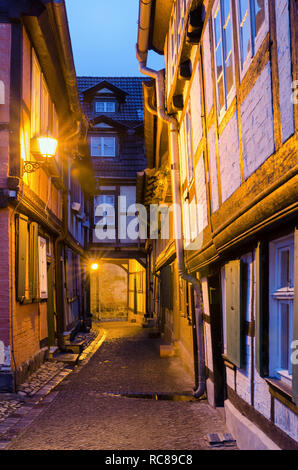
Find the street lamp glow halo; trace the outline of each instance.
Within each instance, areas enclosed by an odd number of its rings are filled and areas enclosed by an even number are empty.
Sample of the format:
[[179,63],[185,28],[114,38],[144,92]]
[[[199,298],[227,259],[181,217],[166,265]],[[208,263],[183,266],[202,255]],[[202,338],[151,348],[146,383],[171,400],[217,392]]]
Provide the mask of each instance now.
[[91,264],[91,270],[93,271],[97,271],[99,268],[99,264],[95,262]]

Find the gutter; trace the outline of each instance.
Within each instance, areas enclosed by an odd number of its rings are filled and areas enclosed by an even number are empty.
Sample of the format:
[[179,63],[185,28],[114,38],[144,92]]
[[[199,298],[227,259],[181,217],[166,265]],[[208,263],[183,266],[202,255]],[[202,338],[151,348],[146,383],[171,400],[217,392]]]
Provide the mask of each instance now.
[[[206,387],[204,337],[202,299],[202,291],[200,281],[187,272],[184,261],[183,238],[182,239],[181,206],[180,175],[179,166],[179,131],[177,119],[167,114],[165,108],[164,85],[164,70],[156,71],[147,67],[148,44],[148,40],[152,2],[145,3],[141,0],[139,14],[138,42],[136,48],[136,53],[139,64],[139,71],[155,80],[157,100],[157,117],[168,125],[170,145],[169,149],[170,151],[171,177],[174,208],[174,222],[175,244],[178,269],[178,275],[183,279],[192,284],[195,294],[195,316],[193,328],[196,329],[196,335],[198,350],[198,356],[194,358],[195,364],[198,359],[198,381],[194,395],[197,399],[205,393]],[[146,108],[150,111],[150,105]]]

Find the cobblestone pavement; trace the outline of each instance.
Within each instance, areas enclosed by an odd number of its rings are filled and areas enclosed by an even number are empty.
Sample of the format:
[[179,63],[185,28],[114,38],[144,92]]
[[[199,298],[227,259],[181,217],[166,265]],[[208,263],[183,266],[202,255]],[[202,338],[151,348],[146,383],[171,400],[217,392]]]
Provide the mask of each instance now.
[[193,385],[191,378],[185,374],[177,358],[159,358],[160,339],[148,338],[148,331],[127,322],[101,324],[107,335],[103,344],[88,361],[83,361],[50,395],[47,403],[41,403],[41,408],[36,410],[36,417],[26,429],[12,440],[9,449],[88,449],[126,450],[141,449],[152,450],[156,449],[175,450],[210,449],[207,440],[207,434],[225,432],[225,426],[220,413],[209,406],[206,401],[194,402],[172,401],[122,397],[122,393],[165,393],[169,394],[190,393]]
[[[47,361],[40,366],[38,370],[31,374],[27,381],[19,385],[16,393],[0,393],[0,449],[6,448],[13,437],[27,426],[34,418],[35,413],[43,410],[41,409],[54,398],[56,394],[46,397],[68,374],[72,372],[73,368],[64,363],[56,360]],[[99,324],[94,324],[93,330],[88,333],[80,332],[78,333],[72,343],[75,344],[83,341],[83,346],[84,350],[78,361],[85,364],[89,359],[103,334],[103,330]],[[39,404],[42,400],[44,401],[40,409],[36,410],[36,404]]]

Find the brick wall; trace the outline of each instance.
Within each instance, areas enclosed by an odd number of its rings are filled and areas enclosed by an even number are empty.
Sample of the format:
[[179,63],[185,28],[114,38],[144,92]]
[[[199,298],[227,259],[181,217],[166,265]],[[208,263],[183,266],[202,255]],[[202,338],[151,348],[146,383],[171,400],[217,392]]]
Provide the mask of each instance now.
[[4,366],[9,367],[10,365],[10,358],[8,353],[10,345],[10,332],[9,309],[10,288],[9,281],[9,211],[6,209],[0,209],[0,231],[1,235],[0,240],[0,277],[1,281],[0,300],[0,371]]
[[[13,337],[14,343],[14,353],[17,367],[35,355],[40,348],[40,327],[39,308],[38,303],[28,304],[21,304],[16,301],[15,280],[14,278],[13,287],[13,329],[14,333]],[[12,233],[12,238],[13,242],[12,249],[12,257],[13,263],[12,265],[13,273],[15,273],[16,248],[15,241],[15,222],[13,216]],[[10,213],[13,211],[10,208]]]

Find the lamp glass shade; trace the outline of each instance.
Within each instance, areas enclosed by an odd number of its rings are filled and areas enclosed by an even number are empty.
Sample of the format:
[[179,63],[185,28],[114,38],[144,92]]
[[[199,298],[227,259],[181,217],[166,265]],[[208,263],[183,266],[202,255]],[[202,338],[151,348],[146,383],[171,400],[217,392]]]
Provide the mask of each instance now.
[[58,143],[56,139],[51,137],[45,136],[38,138],[38,142],[39,146],[40,154],[45,157],[54,157],[56,152]]

